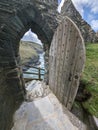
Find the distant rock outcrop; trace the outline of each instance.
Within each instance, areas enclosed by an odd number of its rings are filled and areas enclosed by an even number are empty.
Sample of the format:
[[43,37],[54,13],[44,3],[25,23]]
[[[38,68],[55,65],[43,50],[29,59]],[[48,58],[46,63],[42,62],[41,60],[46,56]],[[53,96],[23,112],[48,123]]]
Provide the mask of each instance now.
[[85,42],[94,42],[98,41],[98,37],[96,37],[96,34],[89,24],[84,20],[83,20],[81,16],[74,6],[71,0],[65,0],[64,4],[62,8],[61,12],[63,16],[67,15],[69,17],[74,21],[79,28],[81,32]]
[[97,30],[96,35],[98,38],[98,32]]

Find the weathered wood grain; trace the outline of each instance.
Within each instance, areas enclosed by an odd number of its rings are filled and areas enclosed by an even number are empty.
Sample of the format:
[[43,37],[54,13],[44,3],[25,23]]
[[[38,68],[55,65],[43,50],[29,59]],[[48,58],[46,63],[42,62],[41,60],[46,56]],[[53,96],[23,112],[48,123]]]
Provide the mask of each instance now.
[[67,16],[60,24],[57,29],[55,33],[51,44],[49,58],[49,84],[51,89],[62,103],[69,109],[71,109],[73,103],[78,89],[80,77],[85,61],[85,51],[84,42],[79,30],[72,20],[70,20]]

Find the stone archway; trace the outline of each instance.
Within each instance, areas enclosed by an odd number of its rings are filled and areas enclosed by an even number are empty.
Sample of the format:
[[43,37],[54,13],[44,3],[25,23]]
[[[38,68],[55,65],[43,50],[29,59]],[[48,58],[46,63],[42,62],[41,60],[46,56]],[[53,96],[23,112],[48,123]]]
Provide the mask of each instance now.
[[13,120],[12,122],[13,115],[16,110],[20,105],[24,99],[25,93],[25,88],[20,65],[19,44],[20,39],[21,39],[25,32],[31,28],[32,31],[36,33],[43,43],[45,43],[45,48],[47,48],[46,44],[49,48],[51,43],[51,42],[54,32],[62,18],[61,16],[57,14],[56,10],[57,6],[57,0],[34,0],[36,1],[30,0],[1,0],[0,3],[0,54],[0,130],[10,130],[12,126]]
[[[48,3],[47,0],[43,2],[39,0],[34,1],[32,0],[24,0],[17,1],[19,0],[14,1],[8,0],[10,1],[4,0],[6,1],[1,0],[3,1],[0,1],[1,8],[0,9],[0,27],[1,25],[0,32],[0,130],[10,130],[13,122],[12,123],[13,114],[15,111],[20,105],[24,99],[25,91],[25,89],[20,65],[19,44],[20,39],[29,28],[38,35],[41,40],[46,44],[50,44],[52,39],[53,33],[58,23],[56,17],[56,2],[55,0]],[[53,14],[52,16],[52,12],[54,12]],[[51,9],[53,8],[54,10]]]

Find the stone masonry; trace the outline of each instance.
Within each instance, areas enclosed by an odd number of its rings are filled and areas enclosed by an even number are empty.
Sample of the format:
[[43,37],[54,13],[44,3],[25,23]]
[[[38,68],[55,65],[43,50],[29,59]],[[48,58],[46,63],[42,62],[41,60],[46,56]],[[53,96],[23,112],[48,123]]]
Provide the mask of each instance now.
[[27,31],[31,28],[32,31],[35,32],[42,41],[42,42],[46,44],[50,44],[51,42],[52,37],[56,27],[57,27],[58,23],[56,19],[56,11],[57,5],[56,1],[42,0],[0,0],[0,130],[11,130],[11,128],[13,124],[13,119],[12,121],[13,115],[14,113],[24,99],[25,93],[25,87],[22,75],[21,67],[20,63],[19,46],[19,42],[22,37],[25,33]]

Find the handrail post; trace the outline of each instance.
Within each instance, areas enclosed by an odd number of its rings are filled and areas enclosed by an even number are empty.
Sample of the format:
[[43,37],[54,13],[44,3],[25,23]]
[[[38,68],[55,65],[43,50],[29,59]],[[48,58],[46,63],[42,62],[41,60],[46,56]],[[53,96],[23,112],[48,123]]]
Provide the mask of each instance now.
[[[39,71],[35,72],[30,72],[26,71],[28,72],[23,72],[24,74],[28,74],[37,75],[39,77],[37,78],[31,78],[33,80],[42,80],[41,77],[41,76],[45,74],[40,72],[42,71],[40,70],[44,70],[44,71],[46,70],[39,67],[38,69],[37,66],[36,69]],[[23,79],[27,79],[27,78],[25,78]],[[35,68],[35,67],[32,67],[34,68]],[[29,77],[28,80],[29,79],[30,79]]]
[[39,69],[39,80],[41,80],[40,68]]

